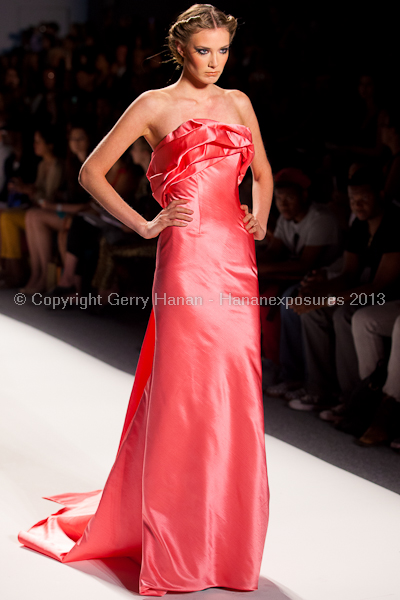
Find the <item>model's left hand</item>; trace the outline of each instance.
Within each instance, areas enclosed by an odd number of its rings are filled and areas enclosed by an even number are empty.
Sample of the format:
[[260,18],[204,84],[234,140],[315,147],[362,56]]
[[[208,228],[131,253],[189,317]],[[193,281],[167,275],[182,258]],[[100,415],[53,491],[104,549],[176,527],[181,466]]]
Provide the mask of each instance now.
[[266,230],[263,229],[254,215],[250,213],[247,205],[240,205],[240,208],[245,211],[245,216],[244,214],[243,220],[246,230],[250,233],[254,234],[254,240],[263,240],[266,234]]

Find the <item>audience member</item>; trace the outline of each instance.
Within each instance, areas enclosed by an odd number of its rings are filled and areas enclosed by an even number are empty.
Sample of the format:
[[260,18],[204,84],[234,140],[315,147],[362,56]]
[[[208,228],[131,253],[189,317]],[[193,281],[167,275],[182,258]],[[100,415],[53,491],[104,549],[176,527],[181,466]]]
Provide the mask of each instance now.
[[[308,193],[311,181],[300,169],[286,168],[275,174],[275,202],[280,214],[274,231],[265,250],[261,247],[258,257],[261,297],[278,297],[287,298],[297,295],[297,287],[300,281],[307,272],[332,262],[341,252],[341,236],[338,222],[325,205],[310,203]],[[281,362],[284,371],[283,377],[298,387],[304,377],[302,364],[301,331],[300,321],[296,314],[280,311],[277,301],[275,306],[261,306],[263,356],[276,365]],[[285,320],[280,321],[282,313]]]
[[[393,448],[400,447],[400,395],[400,294],[398,299],[380,304],[376,304],[360,309],[353,315],[351,324],[354,343],[357,356],[359,376],[362,381],[373,373],[379,361],[386,358],[385,338],[391,338],[391,345],[387,376],[386,380],[382,389],[383,395],[381,404],[376,413],[373,422],[359,440],[360,445],[369,446],[388,441],[394,441]],[[397,436],[397,440],[393,439]]]
[[[64,181],[64,163],[54,154],[55,133],[53,129],[45,126],[35,132],[33,145],[35,154],[42,159],[38,166],[35,184],[27,183],[21,178],[12,179],[8,184],[9,192],[27,195],[33,206],[39,207],[48,203],[54,203],[56,193],[61,187]],[[14,286],[19,284],[23,273],[21,236],[26,228],[26,216],[30,208],[10,208],[0,213],[1,257],[5,266],[5,271],[10,285]],[[32,241],[27,234],[27,243],[30,250]],[[32,265],[32,269],[36,269],[36,265]]]
[[[100,251],[98,265],[92,283],[93,287],[97,289],[97,293],[102,297],[105,305],[110,293],[118,290],[116,278],[116,263],[119,259],[129,257],[144,257],[155,258],[157,243],[157,239],[146,240],[125,226],[104,231],[100,244]],[[149,182],[146,176],[151,157],[151,148],[142,136],[129,148],[133,163],[140,166],[144,171],[139,181],[131,206],[145,218],[150,221],[157,215],[161,208],[152,196]]]
[[400,297],[400,240],[398,233],[400,222],[400,211],[397,207],[384,204],[381,181],[370,169],[364,168],[356,171],[349,183],[348,189],[351,209],[356,215],[350,230],[347,241],[342,274],[328,281],[305,284],[298,294],[302,301],[292,307],[301,316],[307,378],[307,393],[303,396],[290,401],[289,406],[297,410],[317,410],[333,404],[343,404],[353,389],[359,382],[356,353],[351,330],[351,320],[354,313],[366,304],[384,302]]

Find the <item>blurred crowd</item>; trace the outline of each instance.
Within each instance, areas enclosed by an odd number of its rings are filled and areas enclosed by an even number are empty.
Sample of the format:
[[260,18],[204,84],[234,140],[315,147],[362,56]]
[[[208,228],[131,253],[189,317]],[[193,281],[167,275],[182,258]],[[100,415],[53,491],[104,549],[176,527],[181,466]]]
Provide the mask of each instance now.
[[[264,389],[268,396],[283,399],[292,410],[317,411],[321,419],[354,437],[358,445],[390,444],[393,449],[400,450],[400,115],[395,86],[389,88],[369,64],[340,76],[333,63],[314,62],[314,69],[304,69],[308,55],[294,49],[307,44],[306,26],[286,22],[283,14],[272,8],[267,42],[249,30],[235,40],[220,85],[246,91],[256,111],[275,180],[274,199],[266,239],[256,243],[260,289]],[[26,294],[44,293],[54,297],[77,298],[92,291],[104,298],[103,307],[111,291],[134,290],[145,280],[150,286],[154,270],[157,240],[145,240],[106,213],[78,184],[78,173],[84,160],[129,105],[144,90],[166,86],[179,76],[164,51],[164,29],[151,19],[132,31],[122,25],[111,32],[94,33],[88,25],[74,25],[67,36],[61,38],[56,23],[44,23],[21,33],[19,45],[0,57],[0,250],[2,287],[21,287]],[[149,221],[160,209],[152,196],[146,176],[152,150],[142,137],[134,143],[106,175],[109,182],[126,201]],[[251,177],[250,170],[240,188],[241,201],[251,206]]]

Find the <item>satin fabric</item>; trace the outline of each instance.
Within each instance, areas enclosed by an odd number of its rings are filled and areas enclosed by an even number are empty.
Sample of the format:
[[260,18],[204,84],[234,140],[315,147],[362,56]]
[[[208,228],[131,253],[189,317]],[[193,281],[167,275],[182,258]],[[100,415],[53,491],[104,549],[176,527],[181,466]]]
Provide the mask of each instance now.
[[261,374],[259,295],[254,238],[244,227],[238,188],[253,157],[254,149],[250,130],[242,125],[227,124],[207,119],[190,119],[166,136],[154,150],[147,175],[154,195],[162,208],[175,198],[187,198],[194,217],[186,227],[166,227],[159,236],[152,296],[153,305],[142,348],[116,459],[103,489],[88,493],[72,493],[45,497],[62,505],[62,509],[17,536],[22,544],[63,562],[114,556],[128,556],[140,564],[139,592],[143,595],[164,596],[168,591],[187,592],[218,586],[247,591],[257,589],[269,515],[269,491],[265,450]]

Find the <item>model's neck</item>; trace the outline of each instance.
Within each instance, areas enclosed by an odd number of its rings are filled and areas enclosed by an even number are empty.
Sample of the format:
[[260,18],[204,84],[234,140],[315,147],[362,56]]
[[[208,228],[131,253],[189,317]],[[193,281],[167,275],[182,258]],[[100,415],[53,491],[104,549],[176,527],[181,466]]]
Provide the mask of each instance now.
[[197,80],[189,74],[185,68],[184,68],[179,79],[176,84],[186,97],[190,97],[199,102],[209,97],[212,93],[214,88],[214,84],[208,83],[204,83]]

